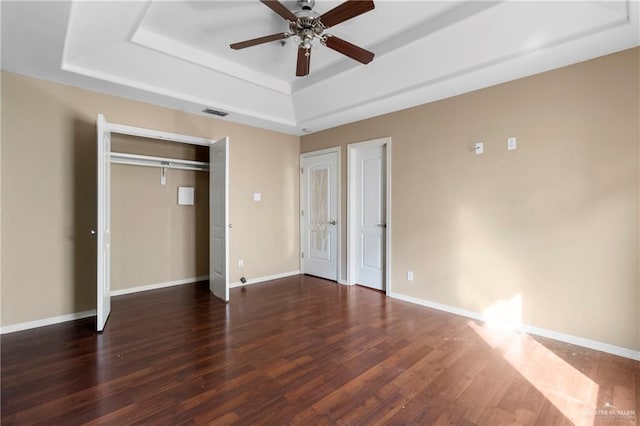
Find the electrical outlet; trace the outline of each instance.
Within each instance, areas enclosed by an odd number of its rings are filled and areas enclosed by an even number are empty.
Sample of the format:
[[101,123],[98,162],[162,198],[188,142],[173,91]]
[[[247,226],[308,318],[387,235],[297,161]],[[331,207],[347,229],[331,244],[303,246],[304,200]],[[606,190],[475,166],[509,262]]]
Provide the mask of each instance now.
[[408,281],[412,281],[414,280],[414,276],[412,271],[408,271],[407,274],[407,279]]
[[238,259],[238,267],[240,267],[240,268],[244,266],[244,262],[241,258],[239,261]]

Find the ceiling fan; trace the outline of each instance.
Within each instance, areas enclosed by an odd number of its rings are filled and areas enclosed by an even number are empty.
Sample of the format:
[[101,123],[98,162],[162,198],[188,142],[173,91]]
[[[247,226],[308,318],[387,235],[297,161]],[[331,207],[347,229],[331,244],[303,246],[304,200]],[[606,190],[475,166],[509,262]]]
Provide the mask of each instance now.
[[326,29],[365,13],[375,8],[374,2],[370,0],[348,0],[325,13],[321,15],[312,10],[316,0],[298,0],[299,11],[293,12],[277,0],[259,0],[288,22],[290,32],[278,33],[231,44],[231,48],[237,50],[274,41],[286,39],[294,36],[298,44],[298,51],[296,76],[305,76],[309,74],[312,43],[313,39],[318,39],[323,45],[366,65],[374,59],[373,53],[333,35],[324,33]]

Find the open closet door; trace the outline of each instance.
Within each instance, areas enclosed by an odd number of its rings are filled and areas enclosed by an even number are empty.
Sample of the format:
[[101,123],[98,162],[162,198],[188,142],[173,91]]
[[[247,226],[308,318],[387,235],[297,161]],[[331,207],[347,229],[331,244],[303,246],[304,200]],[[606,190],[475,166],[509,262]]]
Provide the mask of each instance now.
[[228,181],[228,136],[212,143],[210,147],[209,176],[210,222],[210,258],[209,265],[210,275],[209,284],[211,292],[217,297],[226,302],[229,300],[229,270],[228,266],[229,258],[229,226],[228,203],[229,198]]
[[110,133],[106,128],[106,122],[103,115],[98,115],[97,126],[97,319],[96,323],[97,331],[102,332],[110,312],[110,189]]

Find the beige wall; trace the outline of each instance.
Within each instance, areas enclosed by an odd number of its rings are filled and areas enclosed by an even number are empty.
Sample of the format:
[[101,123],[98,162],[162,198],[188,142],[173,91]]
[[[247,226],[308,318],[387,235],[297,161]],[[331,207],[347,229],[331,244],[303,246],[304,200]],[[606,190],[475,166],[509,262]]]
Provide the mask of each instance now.
[[[522,321],[526,324],[638,350],[640,346],[638,327],[639,239],[639,49],[635,49],[445,100],[304,136],[301,142],[302,153],[338,145],[343,147],[342,176],[346,176],[346,144],[388,136],[392,137],[392,292],[478,312],[521,297]],[[518,137],[518,150],[507,152],[506,141],[508,136]],[[484,141],[485,154],[477,156],[472,150],[475,141]],[[342,180],[342,205],[346,207],[346,179]],[[414,271],[414,283],[405,280],[407,270]],[[342,223],[346,223],[346,209],[342,210]]]
[[[156,168],[114,164],[111,173],[112,188],[111,231],[112,236],[111,285],[112,290],[127,289],[133,287],[192,278],[209,275],[208,218],[209,210],[208,173],[183,170],[166,170],[166,185],[160,185],[160,169]],[[195,205],[187,206],[177,204],[178,186],[194,187]]]
[[[111,289],[116,290],[201,277],[209,274],[208,261],[209,247],[208,234],[209,198],[208,173],[173,169],[167,169],[165,186],[160,183],[160,168],[113,164],[111,174],[111,224],[112,246],[111,269]],[[209,162],[207,147],[113,134],[111,140],[112,151]],[[179,186],[193,187],[195,194],[195,206],[181,206],[177,204],[177,191]]]
[[[252,278],[299,270],[298,239],[296,222],[298,207],[298,171],[299,138],[292,136],[186,113],[4,72],[2,76],[2,246],[2,326],[88,310],[95,308],[95,239],[89,233],[96,221],[95,119],[102,112],[110,122],[210,138],[230,136],[230,218],[233,225],[230,251],[231,281],[240,279],[236,261],[241,258],[245,261],[245,276]],[[257,204],[252,201],[252,192],[263,192],[263,201]]]

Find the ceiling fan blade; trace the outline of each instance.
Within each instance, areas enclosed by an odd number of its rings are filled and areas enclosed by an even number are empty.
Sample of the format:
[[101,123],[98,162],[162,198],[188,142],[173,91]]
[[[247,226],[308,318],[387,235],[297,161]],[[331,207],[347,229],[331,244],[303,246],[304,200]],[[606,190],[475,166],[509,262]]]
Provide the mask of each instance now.
[[264,4],[271,9],[276,13],[286,20],[294,22],[298,19],[290,10],[278,1],[272,0],[259,0]]
[[298,50],[297,67],[296,72],[296,76],[300,77],[308,75],[310,70],[310,63],[311,49],[306,49],[302,47],[299,47]]
[[231,48],[237,50],[269,42],[283,39],[289,37],[289,33],[279,33],[257,38],[235,43],[230,45]]
[[373,0],[347,0],[347,1],[321,15],[319,19],[326,28],[331,27],[367,12],[373,10],[375,7]]
[[375,54],[335,36],[327,36],[323,43],[326,46],[363,64],[367,64],[373,60]]

